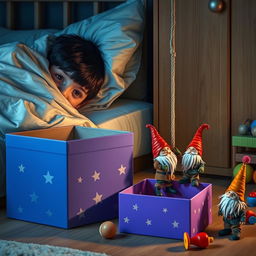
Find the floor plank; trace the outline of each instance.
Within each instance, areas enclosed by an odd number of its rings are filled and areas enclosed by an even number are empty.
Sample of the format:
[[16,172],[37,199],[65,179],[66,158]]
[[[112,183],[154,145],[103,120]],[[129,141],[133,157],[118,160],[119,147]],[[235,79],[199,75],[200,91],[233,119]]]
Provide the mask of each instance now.
[[[146,255],[154,256],[177,255],[194,255],[198,256],[207,254],[207,256],[216,255],[234,256],[239,255],[256,255],[255,251],[256,233],[256,225],[246,225],[242,227],[242,236],[240,241],[231,241],[226,237],[220,239],[217,235],[218,230],[223,226],[222,218],[217,216],[217,212],[218,196],[224,193],[231,181],[229,178],[211,177],[202,177],[201,182],[213,183],[213,223],[205,230],[209,235],[214,237],[214,241],[208,249],[201,249],[194,247],[189,251],[185,251],[182,241],[164,238],[129,234],[118,234],[116,238],[112,240],[104,240],[99,234],[98,229],[101,223],[94,224],[67,230],[16,220],[6,218],[5,213],[5,209],[0,209],[0,239],[20,241],[69,247],[71,248],[105,253],[114,256],[141,256]],[[136,173],[134,179],[135,183],[145,178],[154,178],[153,170]],[[247,184],[247,193],[256,190],[255,184]],[[114,222],[118,225],[118,220],[115,218]],[[252,210],[256,211],[255,206]]]

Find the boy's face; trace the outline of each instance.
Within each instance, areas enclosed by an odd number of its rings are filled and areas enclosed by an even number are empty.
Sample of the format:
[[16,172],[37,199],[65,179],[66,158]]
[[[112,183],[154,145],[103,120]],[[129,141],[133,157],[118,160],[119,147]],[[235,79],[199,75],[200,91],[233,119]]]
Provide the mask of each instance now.
[[88,90],[72,80],[69,75],[54,65],[50,66],[50,72],[53,79],[56,85],[61,92],[64,96],[71,104],[73,107],[78,108],[81,103],[86,99],[88,94],[87,95]]

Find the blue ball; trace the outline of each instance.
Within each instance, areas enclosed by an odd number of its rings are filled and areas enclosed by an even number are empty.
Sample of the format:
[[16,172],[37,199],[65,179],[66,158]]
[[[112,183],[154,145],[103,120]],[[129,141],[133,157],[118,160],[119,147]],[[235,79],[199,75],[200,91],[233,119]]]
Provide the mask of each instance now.
[[253,120],[251,123],[250,127],[251,129],[256,126],[256,120]]

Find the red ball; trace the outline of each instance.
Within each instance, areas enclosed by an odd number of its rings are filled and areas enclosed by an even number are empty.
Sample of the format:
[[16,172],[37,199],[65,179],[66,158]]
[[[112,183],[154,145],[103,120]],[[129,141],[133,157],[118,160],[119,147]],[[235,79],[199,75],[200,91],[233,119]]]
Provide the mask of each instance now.
[[113,222],[109,221],[106,221],[101,224],[99,228],[99,232],[102,237],[107,239],[111,239],[111,238],[115,237],[117,230],[116,226]]

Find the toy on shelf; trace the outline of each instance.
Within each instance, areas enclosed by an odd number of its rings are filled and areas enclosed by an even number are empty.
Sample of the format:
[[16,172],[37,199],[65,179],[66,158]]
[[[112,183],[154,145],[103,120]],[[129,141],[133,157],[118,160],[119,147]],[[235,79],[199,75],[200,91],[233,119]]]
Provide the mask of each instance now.
[[250,124],[250,132],[252,136],[256,136],[256,120],[253,120]]
[[220,198],[219,209],[219,216],[223,216],[224,225],[224,229],[219,231],[219,236],[231,235],[229,240],[239,240],[240,238],[241,229],[240,226],[245,223],[246,219],[246,210],[247,206],[245,202],[244,194],[245,194],[246,170],[246,166],[250,161],[250,156],[243,156],[243,164],[237,175],[235,177],[226,191]]
[[247,197],[247,205],[250,207],[255,207],[256,205],[256,192],[251,192]]
[[[242,162],[242,160],[243,156],[247,155],[250,156],[251,160],[250,164],[256,164],[256,136],[246,135],[240,135],[236,136],[232,136],[232,166],[233,168],[237,166],[236,165]],[[238,169],[239,171],[239,167],[237,167]]]
[[251,135],[251,125],[252,121],[251,119],[247,119],[245,122],[239,125],[238,130],[239,135]]
[[111,239],[115,237],[116,235],[117,230],[116,226],[113,222],[109,221],[106,221],[102,223],[99,228],[99,232],[102,237],[107,239]]
[[[155,170],[155,180],[156,178],[155,191],[156,195],[161,196],[163,195],[162,190],[163,189],[165,189],[167,193],[168,192],[172,193],[176,193],[176,191],[172,186],[172,182],[174,179],[174,174],[177,164],[177,158],[176,154],[172,151],[171,146],[169,146],[167,142],[162,138],[154,126],[150,124],[147,124],[146,127],[150,129],[151,133],[152,143],[152,151],[154,163],[153,165]],[[175,152],[179,152],[179,150],[175,148]]]
[[207,233],[203,232],[201,232],[197,234],[191,238],[190,238],[188,233],[186,231],[184,234],[184,241],[183,239],[185,249],[188,250],[190,249],[190,245],[192,244],[198,247],[203,248],[207,248],[211,242],[212,243],[214,240],[214,238],[213,237],[209,237]]
[[204,171],[205,162],[202,159],[202,133],[204,129],[208,129],[211,127],[207,124],[202,124],[197,130],[193,138],[182,157],[182,161],[183,175],[182,179],[179,182],[182,184],[191,182],[192,186],[199,186],[199,174],[203,173]]
[[256,213],[250,210],[246,211],[246,224],[248,224],[252,225],[256,223]]

